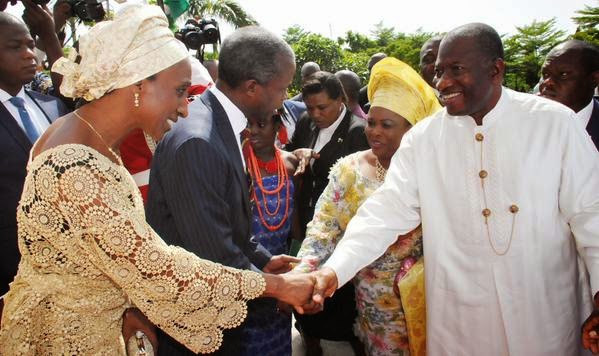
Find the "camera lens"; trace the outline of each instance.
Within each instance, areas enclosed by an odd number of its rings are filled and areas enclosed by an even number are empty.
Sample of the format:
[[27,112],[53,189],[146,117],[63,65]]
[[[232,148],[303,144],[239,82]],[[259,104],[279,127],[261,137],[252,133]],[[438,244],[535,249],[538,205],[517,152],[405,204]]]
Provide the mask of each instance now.
[[190,31],[185,34],[184,39],[185,44],[191,49],[198,50],[203,43],[202,38],[202,34],[197,31]]

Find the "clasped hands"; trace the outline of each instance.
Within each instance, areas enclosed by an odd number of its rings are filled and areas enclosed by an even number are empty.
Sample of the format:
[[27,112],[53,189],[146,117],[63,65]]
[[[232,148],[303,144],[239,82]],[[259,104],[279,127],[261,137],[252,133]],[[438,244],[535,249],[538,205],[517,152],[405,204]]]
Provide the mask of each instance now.
[[[317,271],[306,273],[295,272],[293,271],[282,274],[270,274],[273,269],[268,266],[272,263],[277,266],[276,270],[281,270],[279,264],[286,260],[289,263],[297,263],[301,260],[290,256],[281,255],[279,256],[274,256],[264,269],[265,274],[266,286],[265,297],[273,297],[284,303],[291,305],[298,313],[302,314],[306,313],[310,314],[322,311],[325,298],[332,296],[337,288],[337,277],[335,273],[331,268],[325,267]],[[278,257],[279,262],[275,264],[273,260]]]

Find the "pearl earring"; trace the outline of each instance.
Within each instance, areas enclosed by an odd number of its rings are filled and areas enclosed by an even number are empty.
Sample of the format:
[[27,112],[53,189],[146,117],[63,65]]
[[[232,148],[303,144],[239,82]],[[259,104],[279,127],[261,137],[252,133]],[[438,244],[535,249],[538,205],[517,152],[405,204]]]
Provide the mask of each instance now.
[[136,107],[140,107],[139,97],[139,93],[134,93],[134,106]]

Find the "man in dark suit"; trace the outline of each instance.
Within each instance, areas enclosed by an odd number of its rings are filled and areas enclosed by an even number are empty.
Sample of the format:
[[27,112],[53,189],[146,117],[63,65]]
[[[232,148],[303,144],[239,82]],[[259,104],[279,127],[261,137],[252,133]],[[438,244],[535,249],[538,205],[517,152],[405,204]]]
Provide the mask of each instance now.
[[[273,257],[260,245],[251,238],[249,190],[244,161],[241,152],[240,135],[247,125],[247,117],[266,117],[273,114],[286,97],[286,90],[292,80],[295,69],[294,55],[290,47],[275,35],[260,27],[246,27],[236,31],[223,42],[219,57],[219,78],[214,86],[189,105],[189,119],[179,120],[158,146],[153,159],[146,212],[148,221],[167,243],[181,246],[203,258],[236,268],[275,273],[287,270],[290,262],[296,259],[283,255]],[[241,355],[243,348],[243,326],[226,332],[218,355]],[[159,336],[159,354],[170,355],[192,354],[188,350],[162,332]],[[252,316],[261,301],[250,303],[248,319]]]
[[0,13],[0,84],[0,250],[0,295],[5,294],[16,273],[20,256],[17,244],[17,233],[16,210],[21,195],[26,174],[26,166],[32,144],[55,119],[67,113],[66,107],[56,98],[23,89],[25,85],[32,80],[36,72],[36,63],[33,38],[25,24],[17,18],[7,13]]
[[577,119],[590,135],[597,148],[599,148],[599,101],[594,98],[595,89],[599,83],[599,48],[589,43],[578,40],[568,40],[553,48],[548,54],[542,68],[542,76],[540,84],[540,95],[559,102],[571,108],[577,115]]

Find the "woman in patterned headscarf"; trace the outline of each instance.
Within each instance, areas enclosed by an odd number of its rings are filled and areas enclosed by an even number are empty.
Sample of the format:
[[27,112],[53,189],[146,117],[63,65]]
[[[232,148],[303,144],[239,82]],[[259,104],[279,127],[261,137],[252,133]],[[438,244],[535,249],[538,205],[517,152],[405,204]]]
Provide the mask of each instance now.
[[[342,239],[346,226],[359,207],[373,191],[381,185],[393,154],[398,148],[403,134],[419,121],[437,111],[440,107],[433,91],[410,66],[394,58],[386,58],[374,65],[368,88],[368,95],[371,106],[365,131],[371,149],[355,153],[340,159],[331,169],[328,185],[316,205],[314,217],[307,227],[306,237],[298,255],[303,261],[295,270],[306,272],[316,270],[333,252],[337,243]],[[377,260],[357,274],[354,280],[358,313],[358,319],[355,330],[365,344],[367,355],[424,355],[424,317],[422,313],[411,319],[404,312],[400,298],[394,294],[395,276],[403,277],[405,273],[422,255],[422,234],[419,228],[403,236]],[[422,294],[413,299],[424,306],[423,286]],[[417,309],[419,305],[408,305]],[[414,271],[422,266],[416,265]]]
[[246,318],[246,301],[263,295],[277,297],[290,304],[301,305],[309,299],[312,284],[307,277],[276,276],[232,269],[203,260],[180,248],[167,246],[146,223],[141,197],[132,178],[123,166],[118,151],[120,143],[132,129],[142,129],[158,141],[178,117],[187,115],[187,89],[190,84],[191,70],[187,52],[171,33],[165,16],[157,6],[138,5],[126,8],[111,21],[99,23],[80,42],[81,62],[63,58],[56,62],[53,69],[64,75],[60,93],[73,98],[83,98],[91,103],[56,121],[33,146],[22,198],[18,209],[19,245],[22,256],[17,275],[6,296],[0,334],[0,354],[124,355],[125,347],[121,331],[123,310],[136,305],[150,320],[194,352],[213,352],[220,347],[223,330],[237,326]]

